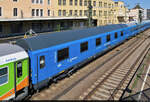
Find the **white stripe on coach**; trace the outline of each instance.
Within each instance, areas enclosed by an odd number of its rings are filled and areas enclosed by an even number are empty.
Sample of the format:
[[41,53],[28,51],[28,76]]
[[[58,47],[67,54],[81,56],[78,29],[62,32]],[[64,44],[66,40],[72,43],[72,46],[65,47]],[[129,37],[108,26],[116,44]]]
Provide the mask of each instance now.
[[20,51],[22,52],[19,52],[7,55],[3,56],[0,57],[0,65],[6,64],[12,62],[19,60],[24,59],[28,57],[28,54],[24,51]]

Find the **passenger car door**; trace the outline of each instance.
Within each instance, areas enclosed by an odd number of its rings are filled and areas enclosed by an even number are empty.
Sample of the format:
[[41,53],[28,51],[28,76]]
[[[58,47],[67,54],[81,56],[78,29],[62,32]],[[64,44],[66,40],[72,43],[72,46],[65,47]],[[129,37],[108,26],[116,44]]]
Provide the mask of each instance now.
[[47,77],[48,79],[49,74],[48,76],[48,71],[49,73],[47,66],[48,68],[48,54],[46,53],[42,53],[44,54],[39,54],[37,60],[37,66],[38,64],[37,69],[37,82],[39,82],[46,79]]
[[[15,64],[15,73],[16,71],[15,76],[15,91],[17,91],[21,89],[20,85],[19,85],[23,79],[23,65],[22,61],[17,61]],[[16,95],[17,97],[17,94]]]

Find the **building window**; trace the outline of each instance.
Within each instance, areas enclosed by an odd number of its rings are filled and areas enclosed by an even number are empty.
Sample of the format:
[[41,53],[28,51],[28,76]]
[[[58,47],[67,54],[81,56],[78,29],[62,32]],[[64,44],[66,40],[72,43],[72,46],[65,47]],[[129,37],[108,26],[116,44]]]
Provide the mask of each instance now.
[[123,31],[121,31],[121,36],[123,36]]
[[104,24],[107,24],[107,20],[104,20]]
[[48,10],[48,16],[50,16],[50,10]]
[[57,53],[57,61],[59,62],[68,58],[69,58],[69,48],[63,48],[65,49],[58,50]]
[[84,10],[84,16],[87,16],[88,14],[87,10]]
[[84,1],[84,6],[87,6],[87,0]]
[[110,35],[107,35],[107,42],[111,41],[110,40]]
[[50,0],[48,0],[48,5],[50,5]]
[[40,4],[43,4],[43,0],[40,0]]
[[39,2],[39,0],[36,0],[37,5]]
[[97,38],[96,41],[96,46],[99,46],[101,43],[101,38]]
[[18,62],[17,65],[17,76],[18,78],[22,76],[22,62]]
[[40,56],[40,69],[44,68],[45,66],[45,56]]
[[40,16],[43,16],[43,9],[40,9]]
[[118,38],[118,35],[116,31],[115,36],[115,38]]
[[3,27],[1,23],[0,25],[0,32],[4,31],[3,30]]
[[93,16],[96,16],[96,10],[93,11]]
[[70,10],[69,13],[70,16],[72,16],[72,10]]
[[109,8],[111,8],[111,4],[109,4]]
[[99,16],[102,16],[102,11],[100,9],[99,14]]
[[110,12],[109,10],[108,15],[111,16],[111,11]]
[[75,14],[73,15],[77,16],[77,12],[78,14],[77,10],[75,10]]
[[107,3],[104,3],[104,7],[107,8]]
[[61,10],[58,11],[58,16],[61,16]]
[[88,50],[88,42],[84,42],[80,44],[80,52],[83,52]]
[[102,24],[102,20],[100,20],[100,24]]
[[63,0],[63,5],[66,5],[66,0]]
[[102,2],[99,2],[99,7],[102,7]]
[[32,9],[32,16],[35,16],[35,9]]
[[39,9],[36,9],[36,16],[39,16]]
[[80,10],[80,16],[82,16],[82,10]]
[[66,16],[66,10],[63,10],[63,16]]
[[104,11],[104,16],[107,16],[107,11]]
[[6,84],[8,81],[8,67],[3,67],[5,68],[0,68],[0,85]]
[[17,8],[14,8],[13,11],[13,15],[16,16],[17,16]]
[[70,5],[73,5],[73,0],[70,0]]
[[0,16],[2,16],[2,8],[0,6]]
[[96,1],[93,1],[93,6],[96,6]]
[[83,0],[80,0],[80,6],[82,6],[82,4]]
[[77,6],[78,2],[78,0],[75,0],[75,6]]
[[35,0],[32,0],[32,3],[35,3]]
[[61,0],[58,0],[58,5],[61,5]]

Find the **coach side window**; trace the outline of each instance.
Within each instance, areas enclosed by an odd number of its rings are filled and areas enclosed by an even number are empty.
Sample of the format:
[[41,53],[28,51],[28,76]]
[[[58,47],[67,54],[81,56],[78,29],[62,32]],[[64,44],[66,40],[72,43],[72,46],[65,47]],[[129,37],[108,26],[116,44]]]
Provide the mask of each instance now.
[[40,56],[40,69],[44,68],[45,66],[45,56]]
[[115,37],[117,40],[118,36],[117,31],[115,34]]
[[0,86],[7,83],[8,81],[8,67],[3,67],[5,68],[0,68]]
[[18,62],[17,65],[17,76],[18,78],[22,76],[22,62]]
[[99,46],[101,43],[101,38],[97,38],[96,41],[96,46]]
[[121,36],[123,36],[123,31],[121,31]]
[[110,35],[107,35],[107,42],[111,41],[110,40]]
[[69,48],[65,48],[57,51],[57,61],[59,62],[65,59],[69,58]]
[[88,42],[84,42],[80,44],[80,52],[83,52],[88,50]]

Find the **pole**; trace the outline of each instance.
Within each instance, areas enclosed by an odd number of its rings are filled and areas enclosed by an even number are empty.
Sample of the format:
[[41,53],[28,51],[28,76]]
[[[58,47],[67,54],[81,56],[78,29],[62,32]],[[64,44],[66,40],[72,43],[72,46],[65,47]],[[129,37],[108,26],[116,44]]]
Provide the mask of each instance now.
[[91,0],[89,0],[88,3],[88,26],[91,27],[92,27],[92,8],[93,8],[91,4]]
[[139,10],[139,23],[142,23],[142,10]]

